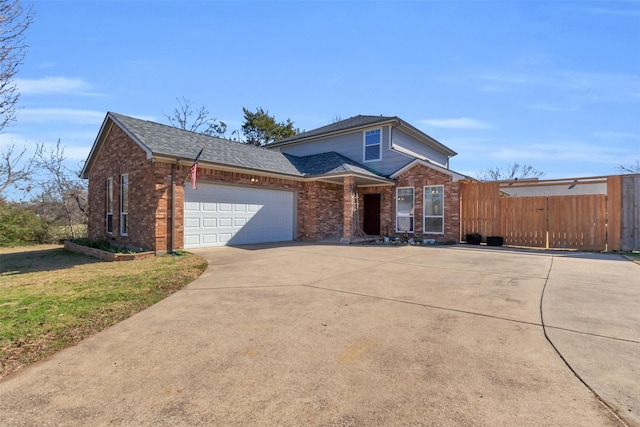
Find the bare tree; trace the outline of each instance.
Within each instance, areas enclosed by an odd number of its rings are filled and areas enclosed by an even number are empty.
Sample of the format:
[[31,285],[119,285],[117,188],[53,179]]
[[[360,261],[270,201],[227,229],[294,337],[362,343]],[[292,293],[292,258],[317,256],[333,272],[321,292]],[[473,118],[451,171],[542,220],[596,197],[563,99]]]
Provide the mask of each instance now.
[[0,0],[0,133],[11,122],[15,120],[16,107],[19,96],[18,88],[13,80],[26,54],[25,33],[33,21],[33,15],[31,7],[24,9],[19,0]]
[[621,165],[617,168],[621,171],[627,173],[640,174],[640,160],[636,160],[635,165],[633,164],[627,166],[623,165]]
[[73,172],[65,166],[64,148],[59,139],[55,147],[40,150],[38,154],[37,163],[38,168],[47,173],[47,179],[41,182],[42,193],[37,198],[42,210],[41,214],[53,222],[63,218],[70,231],[72,238],[76,237],[75,227],[80,223],[86,223],[88,212],[88,204],[86,183],[80,179],[78,174]]
[[481,171],[478,174],[478,179],[485,181],[514,180],[532,178],[538,178],[544,176],[546,172],[539,171],[529,164],[521,165],[517,162],[512,163],[503,168],[496,167]]
[[15,143],[12,142],[4,149],[0,153],[0,198],[10,186],[14,186],[23,191],[30,192],[33,179],[33,172],[38,152],[42,150],[42,145],[37,144],[35,154],[31,157],[22,161],[27,151],[27,146],[20,151],[16,151]]
[[184,97],[182,99],[176,98],[178,105],[171,115],[164,114],[172,126],[185,130],[201,133],[206,135],[224,138],[228,126],[223,122],[219,121],[215,118],[210,116],[209,110],[204,106],[194,110],[194,102]]
[[[19,94],[14,78],[25,56],[27,47],[24,41],[24,34],[32,22],[33,16],[31,8],[24,9],[19,0],[0,0],[0,134],[4,131],[8,124],[15,120],[16,111]],[[0,154],[0,198],[8,187],[15,185],[25,184],[25,190],[30,190],[29,184],[34,163],[35,156],[22,162],[27,148],[16,152],[15,143],[10,143]]]

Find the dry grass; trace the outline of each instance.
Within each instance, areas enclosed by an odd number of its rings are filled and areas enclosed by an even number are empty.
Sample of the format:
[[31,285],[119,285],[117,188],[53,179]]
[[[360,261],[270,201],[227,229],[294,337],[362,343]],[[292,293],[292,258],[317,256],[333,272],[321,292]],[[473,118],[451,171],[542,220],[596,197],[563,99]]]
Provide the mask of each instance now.
[[106,263],[83,255],[67,252],[58,245],[20,248],[1,248],[0,254],[0,377],[5,376],[25,365],[41,359],[63,348],[73,344],[156,303],[198,277],[206,267],[206,260],[191,254],[176,256],[168,255],[135,261]]

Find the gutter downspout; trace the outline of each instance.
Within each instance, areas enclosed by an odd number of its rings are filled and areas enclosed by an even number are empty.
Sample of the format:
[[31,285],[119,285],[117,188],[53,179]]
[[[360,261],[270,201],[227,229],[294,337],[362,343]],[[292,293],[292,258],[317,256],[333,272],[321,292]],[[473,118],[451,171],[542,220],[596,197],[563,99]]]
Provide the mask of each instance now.
[[170,247],[170,253],[173,254],[175,253],[175,206],[176,184],[176,167],[177,161],[176,164],[172,164],[171,177],[171,223],[170,238],[171,242]]

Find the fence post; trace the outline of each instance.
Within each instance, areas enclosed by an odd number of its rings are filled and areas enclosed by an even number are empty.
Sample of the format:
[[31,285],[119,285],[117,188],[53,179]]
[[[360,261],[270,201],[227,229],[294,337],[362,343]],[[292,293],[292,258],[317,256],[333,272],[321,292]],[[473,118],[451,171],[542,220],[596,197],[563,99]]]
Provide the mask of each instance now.
[[621,250],[622,230],[622,177],[618,175],[619,176],[607,176],[607,186],[606,201],[607,217],[606,221],[607,227],[607,250]]
[[550,248],[549,237],[549,198],[547,195],[546,200],[546,238],[545,249],[549,249]]

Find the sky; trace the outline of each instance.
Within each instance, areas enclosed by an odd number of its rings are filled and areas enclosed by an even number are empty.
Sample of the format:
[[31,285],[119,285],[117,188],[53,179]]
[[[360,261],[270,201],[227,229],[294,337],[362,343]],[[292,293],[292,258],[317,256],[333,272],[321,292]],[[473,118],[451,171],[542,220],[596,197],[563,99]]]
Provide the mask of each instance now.
[[0,135],[1,149],[14,142],[16,146],[53,145],[60,139],[70,166],[77,168],[86,158],[108,111],[164,123],[183,97],[209,110],[212,116],[227,123],[229,133],[241,127],[243,109],[263,108],[282,122],[289,117],[300,130],[309,130],[359,114],[397,116],[459,153],[450,160],[450,169],[473,177],[485,170],[517,162],[532,165],[550,179],[618,174],[620,165],[630,165],[640,158],[640,1],[564,1],[560,0],[498,1],[216,1],[34,0],[34,21],[27,34],[28,53],[15,81],[21,93],[17,121]]

